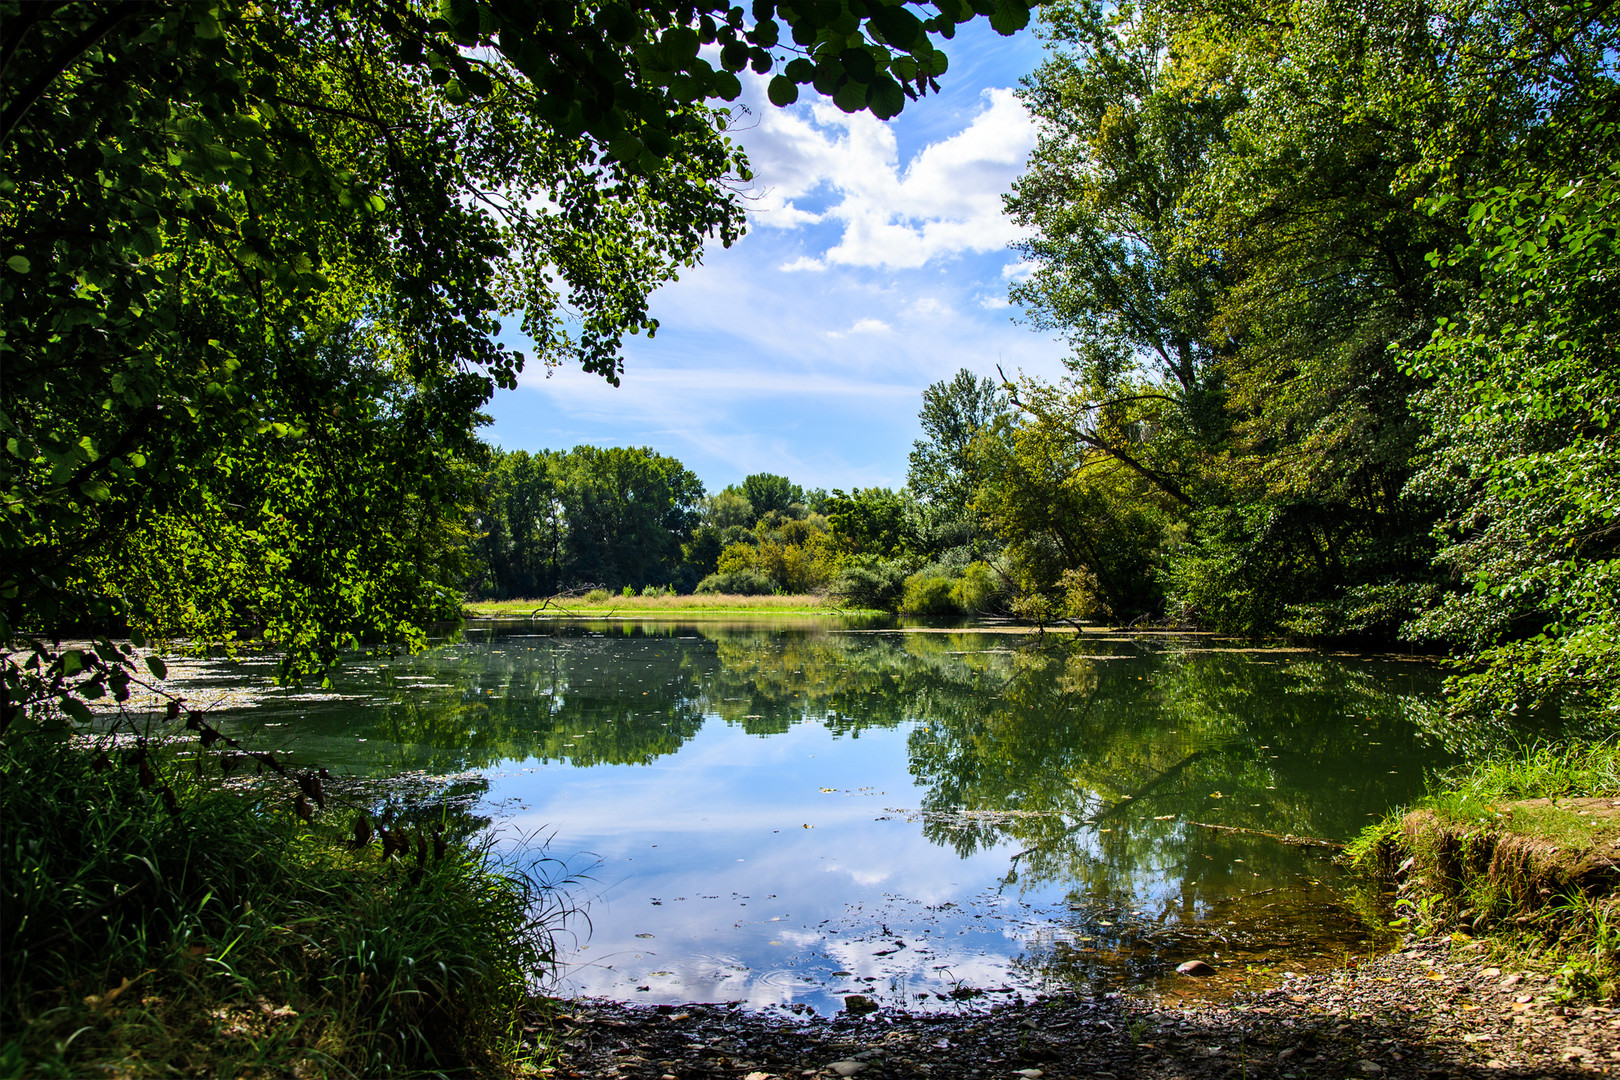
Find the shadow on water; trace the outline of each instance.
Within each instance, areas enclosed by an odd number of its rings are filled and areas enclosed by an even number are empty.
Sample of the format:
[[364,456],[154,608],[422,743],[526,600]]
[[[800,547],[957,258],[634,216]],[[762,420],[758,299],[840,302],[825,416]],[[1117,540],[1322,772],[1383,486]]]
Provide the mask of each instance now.
[[[1346,901],[1343,874],[1321,850],[1283,844],[1261,832],[1345,841],[1376,816],[1420,793],[1425,772],[1449,760],[1412,719],[1435,695],[1438,679],[1429,665],[1281,650],[1224,650],[1202,639],[1039,636],[969,628],[781,624],[601,622],[530,624],[471,634],[422,656],[348,667],[332,693],[316,695],[260,687],[253,704],[223,716],[233,729],[368,776],[478,774],[490,787],[479,813],[529,832],[544,827],[600,861],[592,934],[570,979],[573,989],[646,1001],[726,998],[830,1007],[852,991],[913,1006],[945,1002],[967,985],[1012,993],[1056,984],[1101,988],[1153,982],[1192,956],[1262,972],[1344,959],[1375,944]],[[702,957],[734,961],[723,973]]]

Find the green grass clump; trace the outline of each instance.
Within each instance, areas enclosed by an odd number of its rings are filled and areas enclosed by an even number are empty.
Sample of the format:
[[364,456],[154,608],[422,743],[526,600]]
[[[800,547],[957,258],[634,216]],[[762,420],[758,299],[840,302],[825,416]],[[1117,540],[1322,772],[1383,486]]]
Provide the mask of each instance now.
[[[1377,870],[1378,851],[1397,841],[1406,815],[1415,810],[1430,810],[1447,821],[1495,824],[1502,822],[1502,804],[1530,800],[1620,795],[1620,745],[1615,739],[1517,748],[1478,762],[1466,763],[1432,777],[1428,792],[1414,804],[1395,809],[1367,829],[1348,846],[1346,853],[1352,862]],[[1523,817],[1527,828],[1533,828],[1534,810]]]
[[1611,740],[1567,744],[1562,746],[1540,745],[1501,755],[1442,775],[1437,788],[1422,804],[1460,816],[1482,814],[1485,807],[1503,802],[1542,798],[1601,796],[1620,793],[1620,745]]
[[1620,998],[1620,905],[1600,859],[1592,863],[1588,853],[1607,851],[1620,835],[1620,817],[1607,802],[1578,803],[1567,800],[1620,798],[1620,743],[1606,740],[1521,748],[1438,775],[1418,803],[1392,812],[1363,832],[1346,850],[1351,862],[1380,879],[1397,883],[1396,924],[1421,933],[1446,930],[1488,934],[1509,960],[1557,969],[1561,992],[1572,998]]
[[531,877],[496,865],[487,847],[449,842],[440,856],[383,858],[376,843],[359,849],[335,826],[307,826],[292,815],[287,792],[228,789],[217,779],[165,777],[174,797],[171,807],[136,751],[106,753],[34,739],[21,746],[0,746],[5,783],[0,792],[0,966],[4,979],[0,1011],[0,1075],[389,1076],[451,1073],[512,1074],[524,1069],[520,1012],[553,955],[544,891]]

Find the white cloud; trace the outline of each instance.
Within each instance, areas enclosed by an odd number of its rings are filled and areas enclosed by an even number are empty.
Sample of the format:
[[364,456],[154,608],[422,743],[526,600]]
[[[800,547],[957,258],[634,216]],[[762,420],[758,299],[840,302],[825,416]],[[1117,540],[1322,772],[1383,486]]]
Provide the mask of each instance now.
[[997,310],[1012,306],[1010,301],[1005,295],[983,294],[978,298],[979,306],[987,310]]
[[922,389],[964,367],[983,375],[1003,369],[1056,378],[1067,350],[1062,340],[1014,324],[998,298],[1010,277],[1026,272],[1003,245],[1018,238],[1000,212],[1000,196],[1017,176],[1034,136],[1019,105],[1006,88],[1039,61],[1040,45],[1025,36],[973,35],[971,25],[954,55],[944,94],[911,104],[887,125],[807,103],[784,110],[764,105],[764,79],[744,79],[752,107],[729,132],[748,150],[761,192],[750,204],[751,233],[728,249],[714,241],[701,262],[652,296],[651,311],[662,323],[655,339],[627,339],[623,385],[615,389],[567,364],[547,380],[538,367],[525,374],[518,392],[496,396],[488,438],[512,449],[564,448],[578,444],[649,446],[679,458],[713,489],[761,470],[786,475],[809,487],[896,486],[904,481]]
[[[861,267],[916,268],[936,259],[1000,249],[1020,238],[1020,230],[1002,214],[1002,195],[1022,168],[1035,141],[1035,126],[1010,89],[994,87],[983,92],[983,107],[963,130],[927,146],[902,165],[893,128],[865,113],[846,115],[825,101],[792,110],[765,109],[757,127],[738,133],[755,165],[761,189],[749,218],[759,227],[790,229],[829,224],[840,225],[839,239],[824,250],[820,262]],[[824,198],[829,204],[819,211],[805,209],[800,203]],[[798,270],[811,268],[815,260],[803,259],[791,265]]]
[[1037,263],[1031,260],[1023,260],[1006,264],[1000,273],[1004,279],[1014,282],[1021,282],[1028,279],[1037,270]]

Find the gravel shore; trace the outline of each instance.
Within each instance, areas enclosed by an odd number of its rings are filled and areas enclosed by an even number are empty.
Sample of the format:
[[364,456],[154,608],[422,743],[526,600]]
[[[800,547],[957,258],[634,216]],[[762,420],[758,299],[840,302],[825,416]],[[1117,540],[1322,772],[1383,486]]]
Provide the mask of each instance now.
[[726,1005],[636,1006],[593,1000],[565,1002],[565,1013],[534,1031],[561,1051],[553,1075],[567,1078],[673,1080],[707,1077],[765,1080],[826,1077],[1045,1080],[1202,1080],[1206,1078],[1563,1078],[1620,1072],[1620,1009],[1557,1004],[1549,975],[1498,969],[1478,943],[1420,939],[1351,970],[1287,977],[1268,989],[1219,994],[1219,977],[1189,986],[1210,999],[1199,1004],[1170,1004],[1170,998],[1051,996],[964,1013],[911,1015],[886,1011],[805,1021],[752,1013]]

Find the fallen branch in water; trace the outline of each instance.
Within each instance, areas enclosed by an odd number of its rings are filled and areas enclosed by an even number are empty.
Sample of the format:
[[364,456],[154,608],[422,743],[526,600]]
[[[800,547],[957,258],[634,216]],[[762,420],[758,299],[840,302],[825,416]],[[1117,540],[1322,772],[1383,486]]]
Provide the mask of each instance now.
[[1255,829],[1191,821],[1187,824],[1218,831],[1258,836],[1274,840],[1288,845],[1306,847],[1317,847],[1334,850],[1344,850],[1346,843],[1292,834],[1281,834]]

